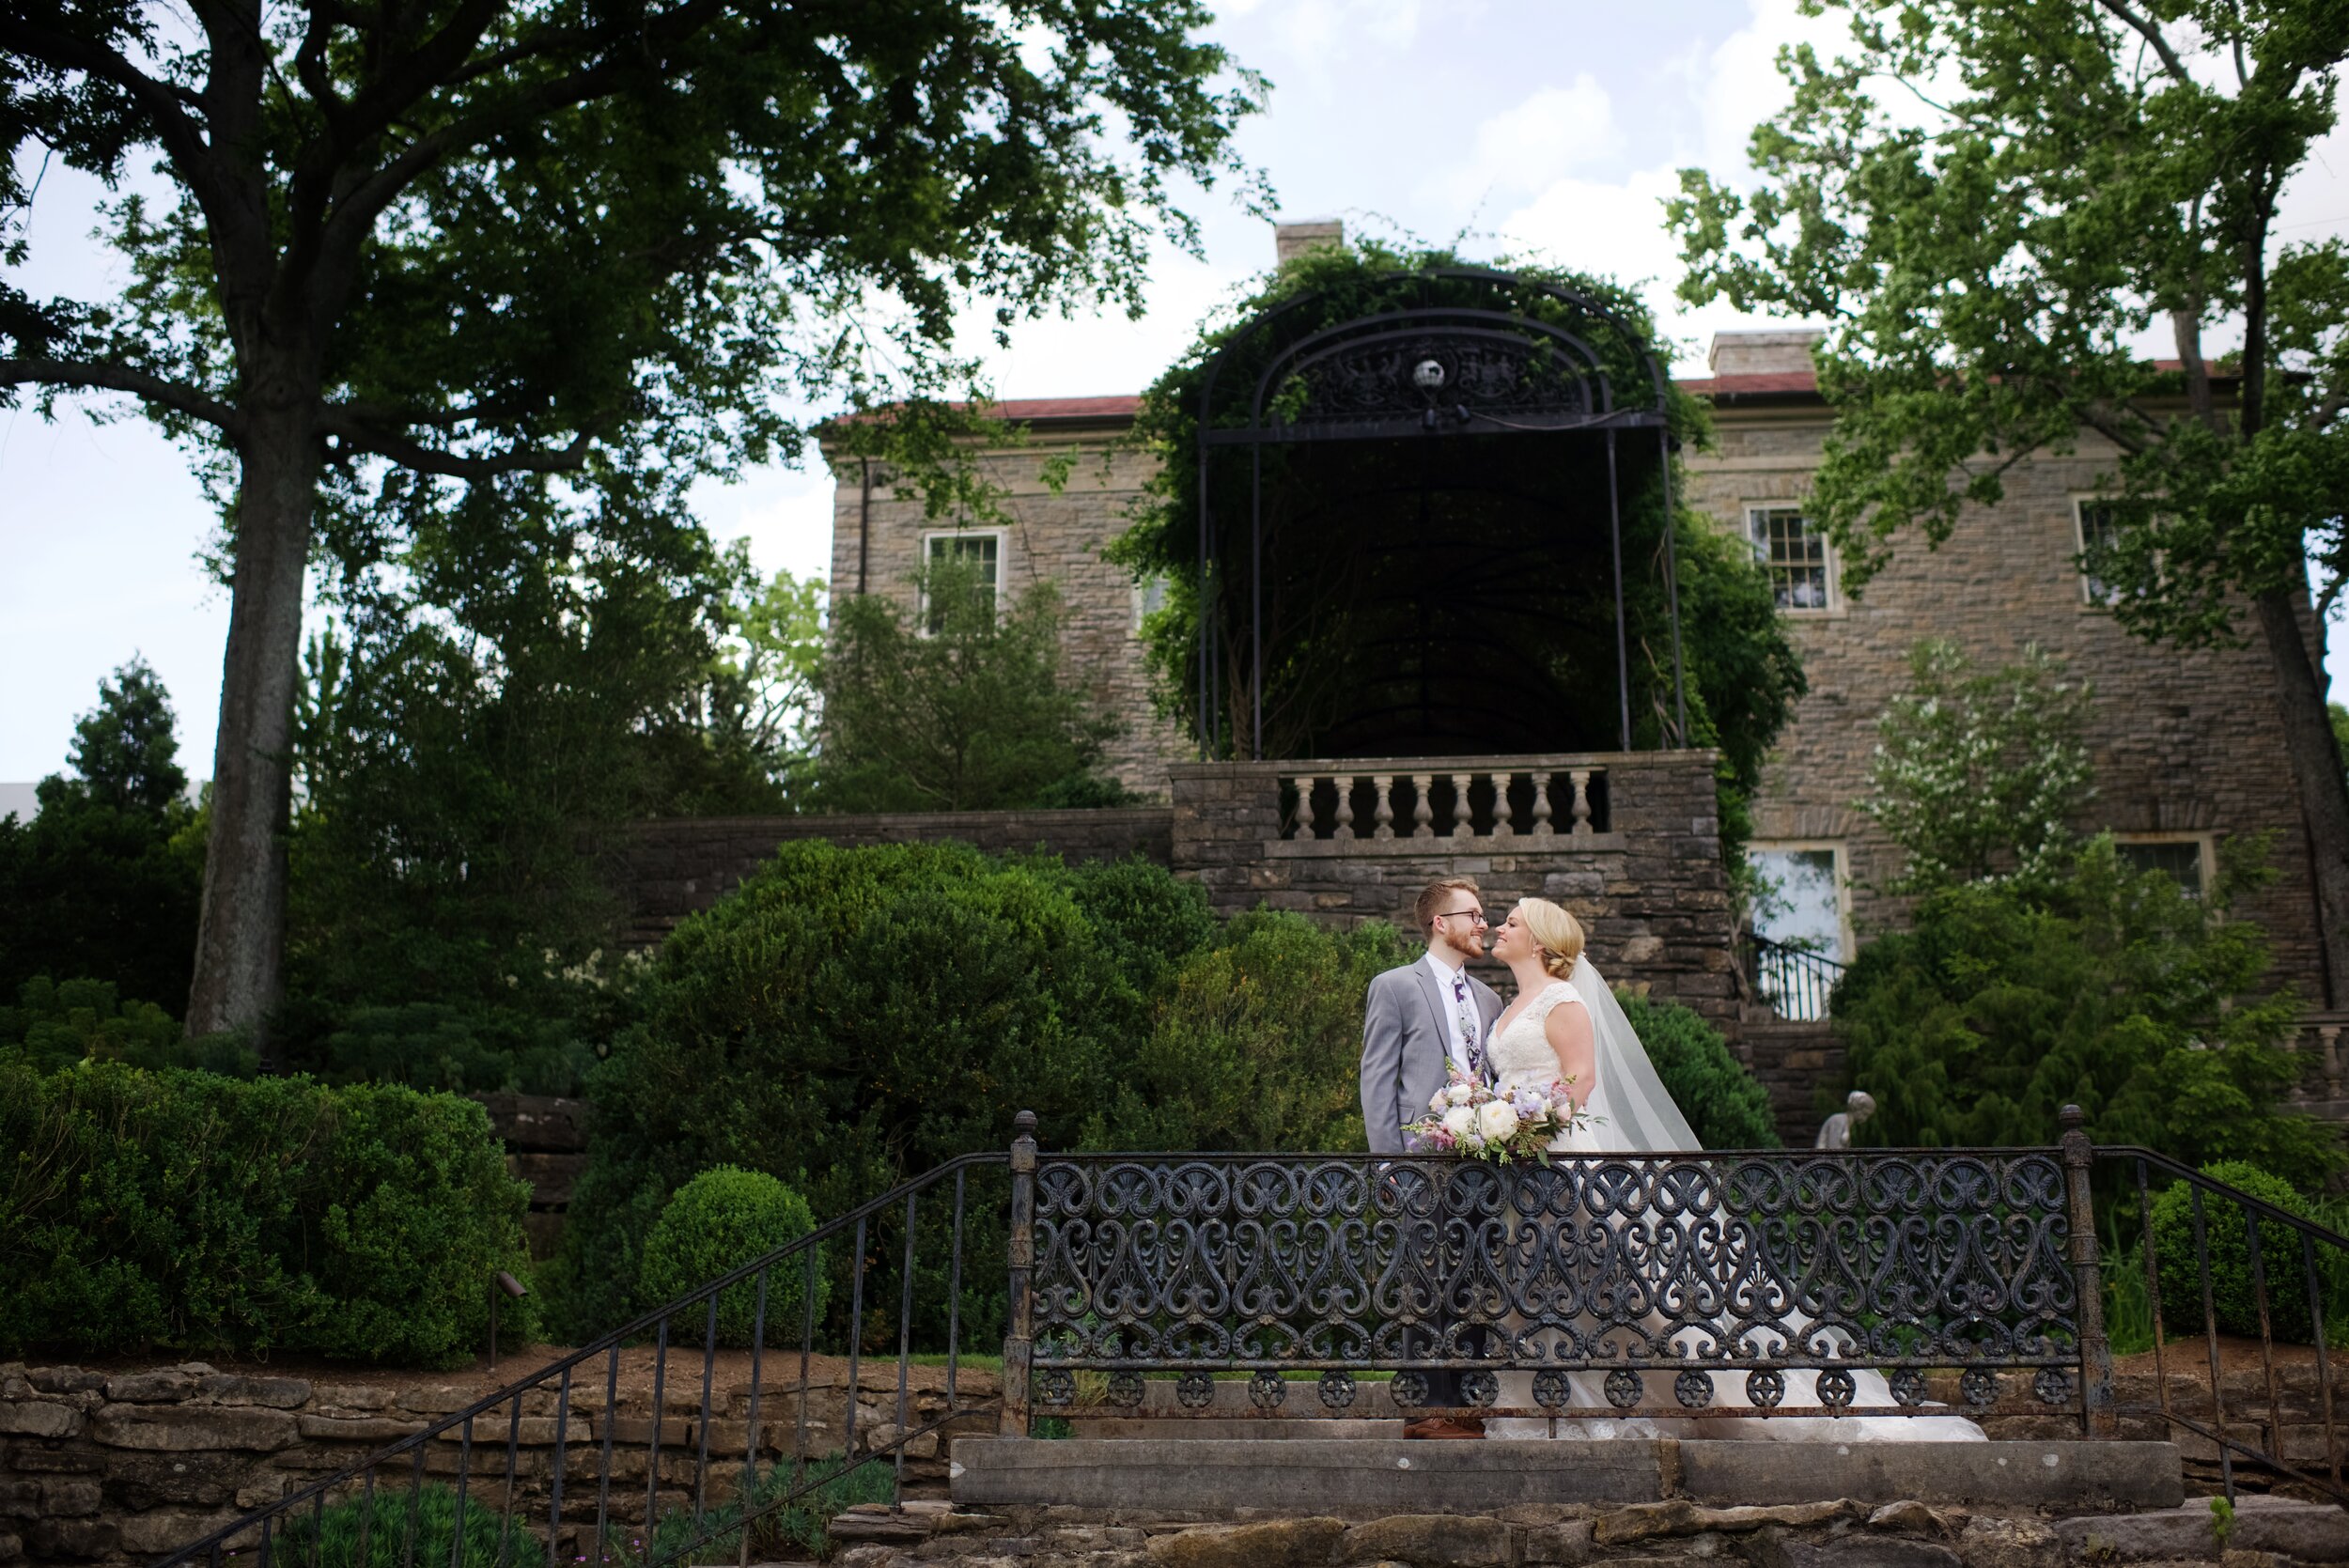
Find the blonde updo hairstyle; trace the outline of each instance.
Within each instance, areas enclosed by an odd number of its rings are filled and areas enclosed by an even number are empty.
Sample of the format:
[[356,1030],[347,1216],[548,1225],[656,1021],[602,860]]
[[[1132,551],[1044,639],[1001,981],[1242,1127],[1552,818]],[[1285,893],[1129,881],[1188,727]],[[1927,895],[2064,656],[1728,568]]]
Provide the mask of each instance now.
[[1545,899],[1527,897],[1517,906],[1530,933],[1542,950],[1544,970],[1555,978],[1563,979],[1570,974],[1585,947],[1585,932],[1574,915],[1563,907]]

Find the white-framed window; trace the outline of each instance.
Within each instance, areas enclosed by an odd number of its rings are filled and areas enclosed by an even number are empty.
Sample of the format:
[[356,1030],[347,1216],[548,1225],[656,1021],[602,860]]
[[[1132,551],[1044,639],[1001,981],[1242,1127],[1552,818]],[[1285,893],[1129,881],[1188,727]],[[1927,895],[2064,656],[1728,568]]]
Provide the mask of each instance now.
[[1753,920],[1754,934],[1772,942],[1814,952],[1840,962],[1849,961],[1853,949],[1844,846],[1837,841],[1750,842],[1747,848],[1748,863],[1763,883]]
[[[974,567],[979,585],[999,611],[1007,546],[1006,531],[1000,529],[935,532],[925,536],[924,557],[926,567],[952,561]],[[922,623],[926,632],[934,635],[941,627],[941,617],[932,610],[926,594],[921,609]]]
[[1825,535],[1798,505],[1755,505],[1747,507],[1748,535],[1756,559],[1768,578],[1778,608],[1788,613],[1823,613],[1833,609],[1833,565]]
[[2204,898],[2217,877],[2215,838],[2209,833],[2170,832],[2115,834],[2116,846],[2122,864],[2139,872],[2161,871],[2174,877],[2189,897]]
[[[2083,558],[2092,548],[2111,546],[2116,540],[2119,533],[2118,506],[2112,500],[2095,497],[2076,497],[2074,507],[2077,551]],[[2094,606],[2110,606],[2122,596],[2117,588],[2099,580],[2083,564],[2079,578],[2083,603]]]
[[1133,591],[1133,627],[1137,633],[1142,629],[1148,616],[1164,608],[1168,598],[1169,580],[1164,574],[1157,574],[1134,585]]

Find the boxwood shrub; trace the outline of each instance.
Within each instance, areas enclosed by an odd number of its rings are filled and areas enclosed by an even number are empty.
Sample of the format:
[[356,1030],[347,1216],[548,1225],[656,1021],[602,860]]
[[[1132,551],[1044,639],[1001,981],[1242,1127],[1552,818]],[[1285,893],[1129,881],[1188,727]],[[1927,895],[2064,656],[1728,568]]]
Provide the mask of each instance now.
[[[44,1074],[20,1049],[0,1057],[0,1354],[39,1349],[101,1355],[161,1346],[237,1354],[286,1349],[355,1360],[426,1366],[456,1364],[482,1347],[493,1272],[528,1268],[521,1223],[529,1189],[509,1176],[482,1106],[461,1097],[384,1086],[326,1087],[305,1078],[233,1079],[189,1069],[150,1070],[96,1061]],[[518,1343],[536,1327],[527,1300],[502,1319]]]

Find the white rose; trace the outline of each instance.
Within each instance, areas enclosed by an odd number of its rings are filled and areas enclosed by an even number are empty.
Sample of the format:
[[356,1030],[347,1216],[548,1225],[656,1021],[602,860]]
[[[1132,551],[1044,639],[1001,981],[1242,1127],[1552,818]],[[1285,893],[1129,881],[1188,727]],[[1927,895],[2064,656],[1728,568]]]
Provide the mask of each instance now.
[[1441,1126],[1456,1141],[1465,1141],[1472,1136],[1477,1119],[1476,1112],[1464,1105],[1455,1105],[1443,1113]]
[[1429,1106],[1430,1111],[1439,1115],[1452,1104],[1445,1090],[1439,1090],[1432,1096]]
[[1456,1107],[1467,1105],[1474,1094],[1471,1085],[1464,1081],[1455,1081],[1451,1083],[1443,1093],[1443,1098],[1449,1105]]
[[1518,1130],[1519,1119],[1514,1107],[1507,1100],[1494,1099],[1478,1109],[1479,1132],[1487,1142],[1504,1142]]

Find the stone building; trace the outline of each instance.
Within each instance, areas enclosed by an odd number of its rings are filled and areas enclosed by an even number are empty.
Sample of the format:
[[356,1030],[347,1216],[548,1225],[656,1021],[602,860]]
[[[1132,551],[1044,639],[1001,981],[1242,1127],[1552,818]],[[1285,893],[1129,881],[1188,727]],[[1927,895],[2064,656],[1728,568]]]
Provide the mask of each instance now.
[[[930,520],[859,460],[837,458],[832,591],[913,597],[918,564],[952,554],[971,559],[1006,594],[1050,580],[1064,597],[1068,663],[1127,728],[1110,761],[1125,784],[1159,806],[1091,827],[1045,813],[968,825],[832,822],[822,831],[854,840],[947,834],[1108,852],[1100,844],[1146,845],[1228,910],[1264,902],[1342,922],[1396,916],[1418,879],[1446,868],[1478,875],[1494,902],[1538,891],[1575,907],[1592,927],[1596,961],[1722,1021],[1772,1088],[1789,1132],[1804,1129],[1816,1081],[1837,1066],[1820,1020],[1829,971],[1769,969],[1734,925],[1704,753],[1430,745],[1414,757],[1385,750],[1215,764],[1154,705],[1141,627],[1158,590],[1102,558],[1153,474],[1154,456],[1125,442],[1139,398],[1111,396],[1006,401],[999,413],[1028,429],[1028,443],[981,457],[1008,497],[1003,527]],[[2241,906],[2271,934],[2278,978],[2315,1008],[2327,1010],[2307,844],[2263,653],[2257,648],[2186,652],[2131,638],[2114,623],[2077,558],[2101,519],[2094,488],[2111,455],[2092,444],[2019,464],[1999,506],[1971,508],[1939,550],[1906,540],[1862,597],[1845,592],[1835,555],[1802,510],[1831,416],[1816,387],[1807,332],[1722,333],[1711,346],[1709,375],[1679,383],[1713,407],[1712,446],[1682,455],[1689,503],[1750,549],[1770,576],[1810,685],[1767,768],[1749,852],[1785,890],[1786,905],[1755,936],[1807,939],[1841,962],[1902,911],[1872,889],[1896,868],[1891,847],[1852,803],[1862,792],[1877,718],[1906,680],[1909,649],[1923,638],[1952,639],[1983,667],[2010,661],[2035,644],[2095,687],[2089,732],[2097,791],[2086,829],[2110,829],[2132,859],[2205,887],[2226,837],[2267,834],[2276,878]],[[774,839],[777,824],[742,824],[652,842],[639,877],[643,936],[723,890]],[[2325,1065],[2311,1079],[2319,1098],[2341,1099],[2332,1022],[2321,1017]],[[1337,237],[1324,226],[1282,232],[1283,254]],[[1046,465],[1070,458],[1064,487],[1044,483]]]

